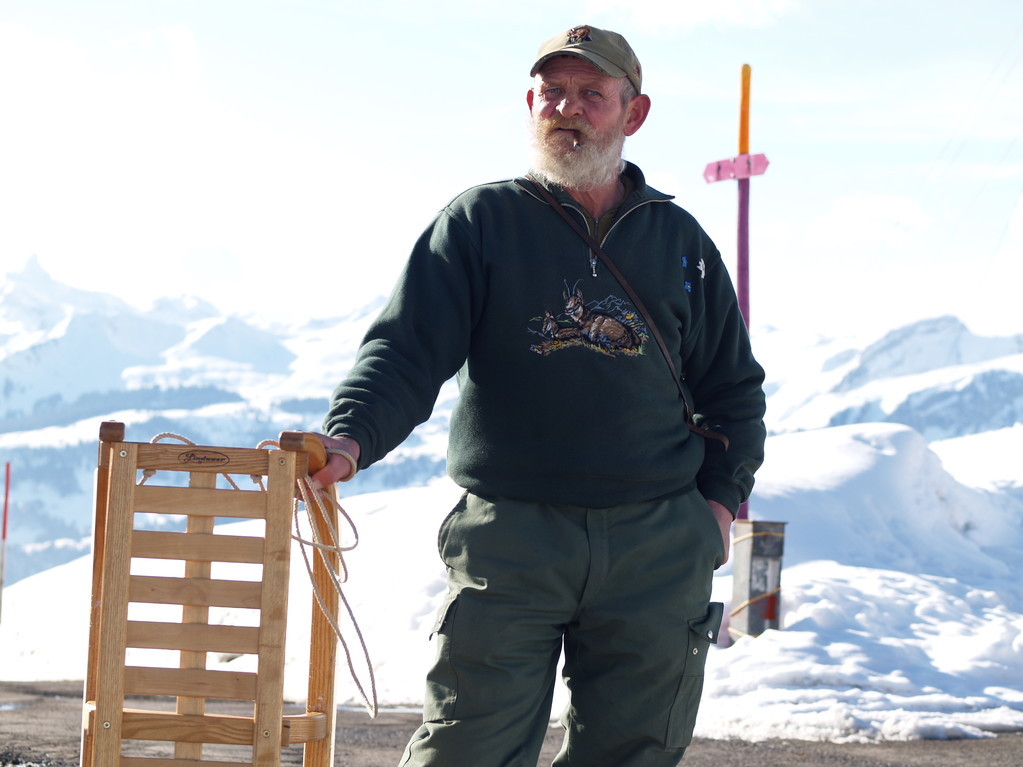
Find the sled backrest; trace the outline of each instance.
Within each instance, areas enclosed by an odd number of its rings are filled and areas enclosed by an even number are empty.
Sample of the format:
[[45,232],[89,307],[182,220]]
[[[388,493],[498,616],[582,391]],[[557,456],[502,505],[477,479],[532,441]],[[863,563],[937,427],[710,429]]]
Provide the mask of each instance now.
[[[335,634],[319,622],[314,608],[308,704],[304,714],[284,716],[283,686],[291,536],[296,480],[309,472],[310,452],[320,461],[315,438],[295,432],[282,434],[279,450],[125,442],[123,424],[108,422],[101,427],[94,536],[93,594],[82,745],[82,767],[171,767],[250,764],[265,767],[280,765],[282,746],[305,744],[305,767],[330,767],[333,763]],[[222,519],[257,520],[244,535],[214,534],[214,521]],[[208,669],[210,658],[236,658],[241,670]],[[215,713],[213,701],[231,701],[233,714]],[[231,475],[240,489],[217,486],[220,475]],[[143,661],[126,662],[127,652]]]

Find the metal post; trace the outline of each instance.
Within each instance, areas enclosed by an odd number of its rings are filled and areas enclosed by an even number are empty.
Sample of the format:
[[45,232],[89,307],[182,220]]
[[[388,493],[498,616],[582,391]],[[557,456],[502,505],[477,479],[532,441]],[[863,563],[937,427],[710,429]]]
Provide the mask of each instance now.
[[[741,314],[748,332],[750,325],[749,268],[749,218],[750,178],[737,178],[738,201],[737,242],[737,298]],[[740,157],[749,156],[749,123],[751,68],[749,64],[743,64],[741,71],[741,89],[738,152]],[[748,519],[748,502],[743,502],[738,510],[737,519]]]
[[[738,180],[737,271],[737,296],[741,313],[748,329],[750,324],[749,277],[749,204],[750,180],[748,176]],[[749,123],[751,68],[749,64],[743,64],[741,72],[741,91],[738,151],[740,157],[749,156]]]
[[767,630],[780,628],[780,583],[781,565],[784,546],[784,522],[771,522],[748,520],[737,520],[735,524],[735,537],[733,543],[733,602],[728,628],[729,634],[734,638],[745,636],[758,636]]

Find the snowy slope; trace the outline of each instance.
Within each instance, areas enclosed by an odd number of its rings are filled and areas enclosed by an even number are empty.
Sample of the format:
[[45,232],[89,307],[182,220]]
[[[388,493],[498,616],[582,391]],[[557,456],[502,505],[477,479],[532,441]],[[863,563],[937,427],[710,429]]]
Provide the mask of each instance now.
[[[782,600],[782,628],[714,650],[708,662],[705,702],[696,733],[711,737],[826,739],[836,741],[962,737],[1023,728],[1023,590],[1011,573],[1023,539],[1023,509],[999,507],[997,497],[956,484],[915,432],[901,426],[863,425],[771,437],[768,451],[777,458],[764,468],[753,516],[787,521]],[[445,591],[444,569],[434,549],[435,529],[460,492],[442,479],[428,486],[357,496],[344,501],[359,528],[361,545],[346,557],[352,578],[345,590],[366,637],[381,701],[386,705],[414,705],[421,701],[424,671],[433,650],[427,636]],[[56,679],[80,676],[85,663],[90,559],[82,558],[23,580],[5,592],[5,617],[0,629],[4,668],[0,677],[8,679]],[[299,700],[304,695],[309,587],[296,553],[293,564],[287,694]],[[339,677],[341,697],[357,705],[359,697],[343,663]],[[715,597],[731,600],[731,574],[726,565],[715,580]],[[210,667],[247,669],[246,660],[214,658]],[[352,630],[347,635],[364,684],[368,679]],[[132,650],[128,663],[160,663],[159,659]],[[39,617],[38,605],[45,599],[54,609]]]
[[[7,584],[75,557],[89,547],[92,484],[99,424],[108,418],[126,422],[128,439],[145,442],[158,433],[171,432],[199,443],[253,446],[288,429],[318,430],[331,389],[349,367],[362,334],[381,303],[379,297],[333,322],[315,321],[300,327],[277,326],[266,317],[221,317],[208,305],[190,298],[165,298],[148,311],[138,311],[113,296],[79,291],[58,283],[32,260],[21,272],[5,276],[0,292],[0,459],[12,463],[11,515],[6,568]],[[446,415],[441,408],[436,419],[377,470],[355,480],[353,490],[360,491],[420,483],[444,473],[444,451],[436,438],[446,430]],[[454,391],[445,390],[444,401],[449,401]]]

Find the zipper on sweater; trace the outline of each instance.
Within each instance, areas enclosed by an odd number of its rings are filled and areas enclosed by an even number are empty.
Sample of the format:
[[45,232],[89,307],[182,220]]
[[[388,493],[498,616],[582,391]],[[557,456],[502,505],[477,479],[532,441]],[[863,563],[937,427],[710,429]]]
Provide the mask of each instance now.
[[[671,202],[672,196],[663,198],[641,199],[619,215],[609,228],[603,239],[598,242],[602,248],[611,233],[627,215],[645,205],[660,202]],[[591,227],[589,214],[570,202],[561,204],[565,207],[577,211],[587,224],[587,230],[596,238],[597,218]],[[596,265],[599,258],[590,250],[589,257],[592,277],[597,277]],[[543,198],[539,196],[533,191],[518,180],[514,182],[532,196],[543,201]]]
[[[563,206],[572,210],[579,214],[586,225],[586,230],[593,239],[596,239],[596,231],[599,220],[592,217],[585,211],[570,202],[563,202]],[[589,255],[589,272],[594,278],[596,275],[596,254],[589,250],[589,245],[586,245],[586,251]],[[604,247],[604,241],[600,245]],[[614,229],[614,225],[610,228]]]
[[[602,249],[610,234],[621,222],[626,216],[643,206],[659,202],[667,202],[671,200],[647,199],[640,201],[619,214],[608,229],[604,237],[598,241]],[[597,239],[599,219],[593,218],[572,203],[564,205],[579,213],[587,224],[587,228],[591,236]],[[592,277],[597,278],[597,266],[598,258],[595,253],[587,248],[589,255],[589,259]]]

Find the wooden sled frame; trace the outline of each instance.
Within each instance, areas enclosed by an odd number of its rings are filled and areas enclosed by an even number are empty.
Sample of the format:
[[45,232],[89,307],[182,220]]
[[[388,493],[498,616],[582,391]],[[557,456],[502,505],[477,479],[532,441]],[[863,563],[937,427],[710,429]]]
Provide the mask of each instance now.
[[[297,479],[324,465],[323,446],[315,436],[299,432],[282,432],[278,450],[125,442],[122,423],[106,422],[101,425],[96,493],[91,621],[84,698],[81,767],[235,767],[240,764],[267,767],[280,766],[281,746],[304,744],[304,767],[333,767],[335,721],[334,684],[337,638],[323,611],[313,604],[308,695],[305,714],[286,716],[283,712],[284,660],[292,522]],[[126,666],[126,647],[178,651],[179,669]],[[258,655],[257,673],[205,669],[208,652]],[[181,622],[148,622],[129,619],[129,602],[180,606]],[[265,519],[264,537],[213,535],[214,518]],[[132,559],[182,559],[184,578],[132,575]],[[338,599],[326,567],[339,565],[337,552],[327,551],[328,565],[316,557],[313,577],[326,609],[336,612]],[[251,562],[262,566],[261,581],[233,581],[210,577],[215,562]],[[209,624],[210,607],[233,607],[259,610],[258,627]],[[123,755],[122,743],[130,740],[173,742],[172,758]],[[251,761],[220,761],[203,758],[204,744],[251,746]],[[252,716],[212,714],[207,711],[208,699],[252,702]],[[264,490],[217,489],[219,474],[261,478]],[[153,529],[151,514],[187,519],[185,533]],[[137,695],[145,703],[163,700],[164,709],[126,709],[125,695]],[[330,524],[337,530],[336,505],[327,503],[327,513],[335,518],[317,520],[322,540],[329,540]],[[146,515],[145,530],[136,524],[136,512]],[[141,472],[159,472],[140,484]],[[249,749],[236,749],[246,759]]]

